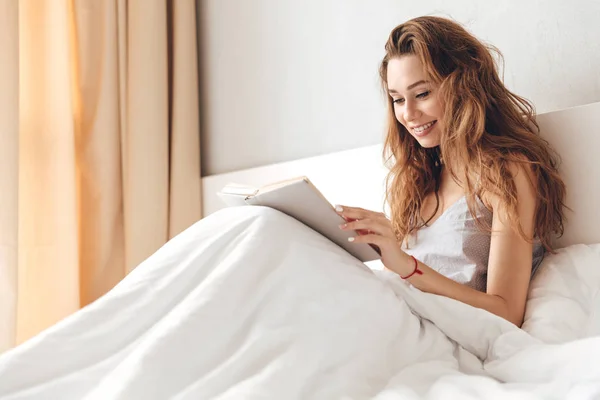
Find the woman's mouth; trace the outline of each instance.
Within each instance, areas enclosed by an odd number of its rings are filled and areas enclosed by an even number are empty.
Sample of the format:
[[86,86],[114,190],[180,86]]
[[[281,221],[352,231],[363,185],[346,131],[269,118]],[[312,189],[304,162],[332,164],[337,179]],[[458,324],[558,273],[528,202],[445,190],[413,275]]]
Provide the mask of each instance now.
[[420,137],[422,137],[428,134],[432,129],[437,122],[437,119],[426,124],[419,126],[411,128],[411,129],[415,136]]

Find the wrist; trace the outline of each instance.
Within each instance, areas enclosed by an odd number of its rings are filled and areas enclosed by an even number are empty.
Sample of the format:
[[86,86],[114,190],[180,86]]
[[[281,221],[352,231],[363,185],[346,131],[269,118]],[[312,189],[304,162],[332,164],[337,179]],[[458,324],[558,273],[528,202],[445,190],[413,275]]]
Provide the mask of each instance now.
[[405,270],[399,273],[400,277],[405,280],[410,278],[416,275],[421,275],[423,274],[422,270],[419,269],[419,264],[418,260],[414,257],[410,255],[407,255],[407,262],[405,268]]
[[414,263],[413,258],[408,253],[402,252],[400,257],[398,257],[397,262],[392,266],[391,270],[401,276],[409,275],[414,269]]

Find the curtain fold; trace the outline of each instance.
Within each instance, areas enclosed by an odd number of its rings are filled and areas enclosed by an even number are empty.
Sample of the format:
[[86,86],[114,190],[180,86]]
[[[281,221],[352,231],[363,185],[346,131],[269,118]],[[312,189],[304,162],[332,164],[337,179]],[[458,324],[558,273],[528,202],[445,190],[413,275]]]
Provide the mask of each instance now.
[[19,237],[17,307],[17,342],[31,336],[79,308],[79,254],[77,220],[77,189],[75,171],[75,141],[74,110],[72,99],[72,86],[69,13],[66,0],[20,0],[19,5],[19,181]]
[[18,163],[19,141],[19,110],[18,106],[19,96],[18,7],[16,2],[12,0],[0,0],[0,164],[0,344],[0,352],[8,348],[15,342],[16,332],[16,323],[18,235]]
[[172,60],[173,64],[171,73],[172,79],[171,85],[172,91],[170,130],[171,134],[170,149],[170,200],[169,237],[173,237],[195,222],[201,212],[200,208],[192,215],[185,210],[195,209],[201,205],[200,170],[200,135],[190,135],[186,132],[200,132],[199,107],[199,87],[197,45],[196,11],[194,0],[185,1],[171,0],[173,7],[173,30]]
[[81,254],[80,259],[81,270],[80,283],[81,304],[87,304],[107,291],[125,275],[124,258],[125,244],[124,231],[121,141],[123,133],[121,118],[127,118],[122,109],[120,82],[126,82],[125,76],[120,77],[119,60],[119,31],[126,35],[126,29],[118,25],[117,4],[113,1],[77,1],[71,4],[74,44],[73,42],[75,88],[74,99],[76,104],[77,138],[76,145],[78,158],[79,206],[81,217],[79,221],[79,233]]
[[[124,146],[124,183],[125,235],[128,239],[144,235],[147,240],[130,243],[126,248],[126,270],[131,270],[151,252],[167,240],[168,234],[169,133],[168,114],[169,116],[167,41],[167,3],[163,0],[129,0],[128,4],[127,25],[127,48],[126,91],[127,117],[125,125]],[[148,198],[153,198],[152,203],[144,200]]]
[[18,11],[12,0],[0,0],[7,13],[2,13],[5,45],[0,52],[13,63],[2,63],[1,102],[14,106],[1,108],[3,126],[0,148],[10,156],[1,160],[0,189],[14,194],[5,198],[0,229],[2,270],[0,277],[2,304],[0,311],[0,351],[23,341],[101,296],[165,242],[200,218],[200,157],[195,5],[194,0],[19,0]]

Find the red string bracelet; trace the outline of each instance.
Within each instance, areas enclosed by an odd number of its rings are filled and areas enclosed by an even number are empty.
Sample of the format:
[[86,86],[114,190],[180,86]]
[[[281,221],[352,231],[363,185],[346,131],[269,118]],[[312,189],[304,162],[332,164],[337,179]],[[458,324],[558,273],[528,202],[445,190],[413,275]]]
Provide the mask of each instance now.
[[424,273],[419,269],[418,268],[418,262],[415,257],[411,255],[410,257],[413,259],[415,267],[414,268],[413,272],[406,276],[405,277],[401,276],[400,277],[404,280],[405,280],[416,274],[422,275]]

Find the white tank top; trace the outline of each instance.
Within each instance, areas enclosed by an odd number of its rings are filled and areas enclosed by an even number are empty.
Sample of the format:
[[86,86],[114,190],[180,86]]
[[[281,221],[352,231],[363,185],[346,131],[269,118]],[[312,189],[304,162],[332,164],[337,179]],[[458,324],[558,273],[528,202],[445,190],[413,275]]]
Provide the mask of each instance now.
[[[446,277],[479,290],[485,292],[487,284],[487,272],[491,238],[490,233],[478,228],[474,219],[469,212],[465,195],[451,206],[429,226],[423,227],[410,237],[408,244],[403,250]],[[535,241],[533,249],[532,276],[543,259],[545,251],[544,247],[539,241]],[[477,217],[482,220],[485,226],[492,226],[492,212],[486,208],[478,201],[479,206]]]

